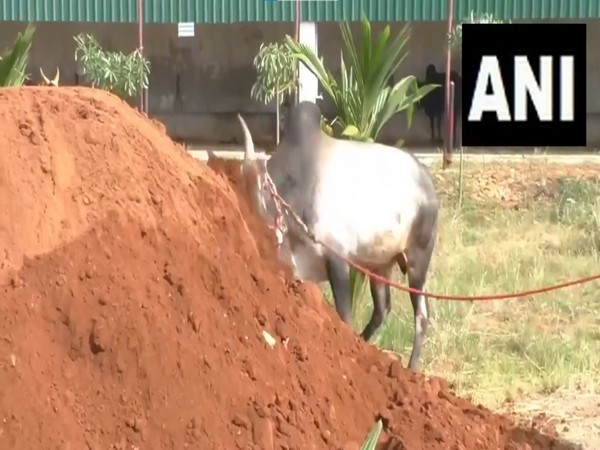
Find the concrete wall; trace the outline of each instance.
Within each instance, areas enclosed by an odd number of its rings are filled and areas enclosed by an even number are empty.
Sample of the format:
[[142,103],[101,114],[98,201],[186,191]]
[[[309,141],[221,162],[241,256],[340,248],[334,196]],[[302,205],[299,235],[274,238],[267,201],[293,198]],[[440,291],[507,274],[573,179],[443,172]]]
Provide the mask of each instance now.
[[[174,138],[202,142],[236,142],[242,138],[235,114],[239,111],[243,112],[258,142],[273,142],[275,134],[274,105],[263,105],[251,99],[249,95],[255,76],[252,61],[261,43],[279,41],[287,34],[293,34],[293,23],[266,23],[261,24],[211,25],[197,25],[195,38],[177,38],[177,25],[146,25],[144,30],[146,54],[151,62],[149,109],[151,114],[163,121]],[[77,71],[73,56],[75,48],[73,36],[81,32],[92,33],[106,50],[131,51],[137,46],[137,26],[128,24],[96,24],[42,23],[38,24],[30,61],[30,71],[37,81],[40,66],[46,74],[52,76],[57,65],[61,69],[61,85],[74,85]],[[427,64],[432,63],[441,71],[445,63],[444,39],[446,25],[442,23],[413,23],[408,56],[398,70],[398,77],[414,74],[422,79]],[[600,147],[600,90],[595,88],[600,71],[600,55],[595,50],[595,43],[600,41],[600,23],[589,21],[588,26],[588,76],[587,80],[588,100],[588,143]],[[393,142],[401,138],[413,145],[427,144],[429,139],[429,123],[423,112],[417,112],[412,127],[407,129],[405,114],[396,117],[381,131],[381,140]],[[340,38],[339,27],[334,23],[319,24],[319,49],[327,65],[335,74],[339,73]],[[25,29],[23,24],[3,23],[0,29],[0,49],[12,44],[17,32]],[[460,59],[454,59],[453,68],[460,71]],[[331,106],[323,103],[324,112],[331,112]],[[374,32],[381,30],[383,25],[374,24]],[[399,30],[402,24],[393,24],[392,30]]]

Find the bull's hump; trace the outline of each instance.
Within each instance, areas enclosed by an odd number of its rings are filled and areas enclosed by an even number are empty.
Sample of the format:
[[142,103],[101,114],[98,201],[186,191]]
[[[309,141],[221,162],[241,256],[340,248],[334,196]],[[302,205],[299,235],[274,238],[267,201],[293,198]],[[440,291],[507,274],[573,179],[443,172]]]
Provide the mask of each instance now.
[[362,178],[364,176],[369,177],[374,175],[373,171],[384,173],[391,171],[398,175],[403,174],[412,178],[419,176],[421,172],[418,160],[411,154],[398,148],[377,143],[369,144],[351,141],[331,140],[326,151],[325,148],[321,162],[321,168],[327,170],[334,170],[343,168],[355,173]]

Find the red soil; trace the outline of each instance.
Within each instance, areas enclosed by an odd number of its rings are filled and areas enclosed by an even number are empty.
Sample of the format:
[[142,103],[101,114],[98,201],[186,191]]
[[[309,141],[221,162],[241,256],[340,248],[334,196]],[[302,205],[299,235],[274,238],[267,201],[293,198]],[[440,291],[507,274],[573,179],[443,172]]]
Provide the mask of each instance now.
[[[533,430],[518,430],[509,420],[454,396],[440,379],[426,379],[406,371],[399,363],[356,338],[324,301],[314,285],[293,282],[275,262],[274,247],[265,227],[250,215],[243,197],[238,198],[227,177],[196,161],[169,140],[161,126],[148,120],[111,94],[85,88],[0,89],[0,248],[3,252],[0,325],[0,449],[305,449],[357,449],[377,418],[383,418],[385,426],[381,449],[521,449],[568,448]],[[274,349],[264,343],[263,329],[278,339]]]

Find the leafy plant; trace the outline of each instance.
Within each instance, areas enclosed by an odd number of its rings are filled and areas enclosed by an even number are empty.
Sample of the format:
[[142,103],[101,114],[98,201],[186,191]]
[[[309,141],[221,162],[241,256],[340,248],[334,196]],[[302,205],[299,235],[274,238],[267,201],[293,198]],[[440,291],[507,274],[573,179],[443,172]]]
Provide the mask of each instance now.
[[378,420],[361,446],[359,450],[375,450],[383,427],[381,420]]
[[409,127],[412,122],[414,105],[437,85],[418,86],[416,77],[412,75],[403,78],[390,87],[389,81],[407,55],[405,48],[409,39],[410,29],[408,25],[402,29],[398,35],[392,39],[390,26],[386,26],[373,43],[370,22],[363,16],[360,48],[355,43],[348,23],[339,24],[344,44],[340,57],[341,73],[339,81],[326,69],[322,60],[309,47],[286,35],[286,42],[293,52],[293,56],[302,62],[317,78],[323,88],[335,104],[337,111],[337,116],[331,124],[337,123],[342,137],[366,141],[375,141],[382,127],[397,113],[406,111]]
[[458,51],[460,48],[462,41],[462,27],[464,23],[493,24],[507,23],[511,23],[510,20],[506,20],[495,18],[492,13],[476,14],[471,9],[470,15],[468,19],[456,25],[452,32],[448,36],[449,45],[453,50]]
[[267,104],[275,98],[276,100],[276,119],[277,123],[276,132],[277,145],[280,139],[280,107],[283,101],[284,95],[293,95],[297,88],[298,77],[296,64],[296,60],[292,57],[290,48],[285,44],[272,43],[267,45],[261,44],[259,51],[254,59],[253,64],[257,72],[257,79],[251,90],[251,97]]
[[28,62],[29,54],[35,30],[35,26],[29,24],[23,33],[18,33],[17,37],[12,48],[0,56],[0,87],[15,87],[22,86],[25,82],[27,78],[25,71]]
[[[389,82],[407,54],[406,47],[409,39],[410,31],[408,24],[392,39],[390,26],[386,26],[373,40],[370,21],[363,15],[361,30],[360,46],[355,43],[348,23],[339,24],[344,44],[340,57],[341,72],[339,81],[325,68],[323,59],[318,57],[308,46],[286,36],[286,43],[292,52],[292,56],[302,62],[317,78],[323,88],[336,106],[337,116],[330,125],[337,125],[339,136],[349,139],[374,142],[382,128],[394,115],[406,110],[408,126],[411,127],[415,104],[437,86],[433,84],[419,87],[415,76],[411,75],[404,77],[394,84]],[[353,309],[353,318],[357,317],[356,299],[360,297],[366,285],[366,276],[351,269],[350,273]]]
[[88,34],[80,34],[74,37],[77,45],[75,56],[75,61],[81,61],[83,68],[83,74],[87,77],[94,87],[99,87],[109,91],[123,98],[130,98],[136,95],[142,90],[148,87],[148,81],[150,69],[150,63],[141,53],[138,49],[129,54],[118,52],[104,51],[94,37]]

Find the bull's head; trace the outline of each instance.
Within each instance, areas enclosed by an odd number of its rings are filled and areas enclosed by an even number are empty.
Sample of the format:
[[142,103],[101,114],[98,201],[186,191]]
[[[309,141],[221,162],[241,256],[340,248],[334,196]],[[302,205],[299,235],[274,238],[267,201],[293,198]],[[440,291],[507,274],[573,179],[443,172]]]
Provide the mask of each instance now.
[[[261,215],[267,220],[271,222],[278,216],[277,201],[273,196],[269,182],[271,177],[275,178],[275,182],[284,174],[292,170],[302,173],[311,171],[311,163],[317,157],[320,137],[324,134],[321,129],[321,111],[314,103],[305,101],[290,107],[284,130],[284,137],[272,159],[268,161],[260,157],[256,154],[253,140],[250,132],[243,118],[238,113],[238,118],[241,124],[244,134],[245,155],[242,165],[242,176],[251,199]],[[269,174],[267,169],[277,172]]]
[[291,251],[288,240],[285,237],[287,229],[287,225],[284,218],[285,214],[280,205],[276,196],[276,188],[268,172],[267,159],[261,158],[257,156],[251,134],[243,118],[238,113],[238,118],[241,124],[244,134],[244,140],[245,152],[243,162],[241,166],[242,178],[248,196],[252,202],[255,209],[262,218],[270,227],[274,228],[279,246],[279,254],[280,260],[286,264],[293,266],[293,262],[291,256]]
[[57,67],[54,79],[50,80],[46,77],[44,73],[42,68],[40,66],[40,73],[43,81],[43,85],[46,86],[58,87],[59,85],[60,71],[58,67]]
[[252,136],[242,116],[238,113],[238,118],[242,127],[244,135],[244,158],[241,167],[242,173],[242,177],[247,192],[253,203],[254,207],[262,217],[270,222],[275,220],[277,213],[275,201],[269,188],[269,178],[267,168],[267,160],[257,156]]

